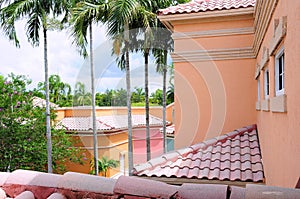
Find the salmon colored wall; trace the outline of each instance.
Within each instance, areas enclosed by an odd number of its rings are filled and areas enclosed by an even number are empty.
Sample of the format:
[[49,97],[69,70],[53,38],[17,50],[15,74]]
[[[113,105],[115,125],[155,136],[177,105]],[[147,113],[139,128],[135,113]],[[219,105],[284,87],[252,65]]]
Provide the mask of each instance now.
[[[284,45],[285,53],[285,93],[287,96],[287,113],[277,113],[273,112],[257,111],[257,116],[258,130],[260,141],[266,179],[266,183],[269,185],[280,186],[294,188],[300,175],[300,171],[299,167],[300,163],[300,135],[299,131],[300,127],[300,74],[300,69],[299,65],[300,61],[300,41],[299,37],[300,33],[300,15],[299,11],[300,7],[300,1],[296,0],[292,1],[286,1],[280,0],[277,6],[262,45],[263,46],[269,47],[270,41],[273,34],[274,26],[274,19],[279,18],[283,16],[287,16],[287,33],[282,45]],[[268,65],[270,72],[270,98],[274,97],[275,93],[274,82],[274,57],[270,57]],[[263,74],[259,76],[261,83],[261,96],[263,96]],[[262,55],[262,48],[261,48],[257,59],[260,60]]]
[[[67,107],[65,108],[59,108],[55,110],[57,115],[57,116],[56,120],[59,121],[65,117],[84,117],[91,116],[92,114],[92,109],[87,107]],[[126,115],[127,113],[127,107],[96,107],[96,112],[97,116],[114,115]],[[150,107],[150,114],[156,117],[161,118],[162,118],[162,107]],[[143,107],[132,107],[132,114],[145,114],[145,108]]]
[[[235,58],[237,59],[225,60],[193,61],[175,62],[175,108],[176,112],[175,117],[176,124],[175,143],[175,148],[181,148],[199,142],[256,122],[256,113],[255,109],[256,95],[256,89],[254,75],[256,62],[254,58]],[[251,48],[253,41],[253,34],[246,33],[242,35],[209,36],[198,38],[175,39],[175,54],[179,52],[185,52],[193,50],[207,50],[245,48]],[[174,23],[174,33],[185,33],[206,30],[211,30],[241,28],[249,28],[253,27],[253,19],[235,20],[231,18],[228,22],[227,20],[201,23],[200,19],[191,24],[187,21],[183,21]]]
[[224,17],[222,18],[226,20],[213,20],[212,18],[208,21],[204,22],[199,25],[199,19],[192,20],[186,21],[188,20],[171,23],[174,25],[174,32],[182,32],[197,31],[214,30],[223,29],[236,28],[253,27],[253,19],[252,19],[248,17],[248,19],[243,19],[239,20],[235,19],[233,20],[232,18],[227,20]]
[[174,120],[173,116],[174,110],[174,103],[169,104],[166,108],[166,120],[173,123],[175,122],[172,120]]

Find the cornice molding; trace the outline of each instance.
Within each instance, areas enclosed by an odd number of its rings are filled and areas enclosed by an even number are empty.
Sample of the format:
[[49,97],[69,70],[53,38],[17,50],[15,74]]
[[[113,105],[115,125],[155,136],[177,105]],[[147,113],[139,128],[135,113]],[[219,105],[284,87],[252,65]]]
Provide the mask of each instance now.
[[191,38],[198,38],[209,37],[226,36],[237,35],[254,34],[254,28],[252,27],[246,27],[242,28],[238,28],[226,29],[212,30],[198,31],[192,32],[178,33],[180,32],[174,33],[172,34],[172,38],[175,40]]
[[173,52],[171,55],[174,63],[179,62],[193,62],[199,61],[220,60],[224,60],[241,59],[245,59],[254,58],[253,52],[251,47],[246,47],[244,48],[240,48],[220,49],[204,50]]
[[270,23],[277,4],[278,2],[278,0],[267,0],[269,1],[261,0],[257,0],[257,4],[255,12],[255,17],[254,21],[255,31],[253,47],[254,53],[256,57],[258,53],[261,46],[266,33]]

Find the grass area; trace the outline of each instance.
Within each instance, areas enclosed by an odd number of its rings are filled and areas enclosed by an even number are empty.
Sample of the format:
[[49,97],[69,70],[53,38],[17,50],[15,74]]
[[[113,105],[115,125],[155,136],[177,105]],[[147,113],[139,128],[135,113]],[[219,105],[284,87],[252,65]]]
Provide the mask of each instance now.
[[[132,103],[132,107],[144,107],[145,105],[145,103],[144,102],[140,102],[138,103]],[[149,106],[161,106],[158,104],[154,104],[150,103]]]

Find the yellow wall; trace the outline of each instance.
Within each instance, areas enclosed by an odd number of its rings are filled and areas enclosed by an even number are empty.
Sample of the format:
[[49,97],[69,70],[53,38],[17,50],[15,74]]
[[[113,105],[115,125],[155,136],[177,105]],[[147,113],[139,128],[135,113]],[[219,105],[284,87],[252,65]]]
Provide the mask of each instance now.
[[[98,154],[100,159],[103,156],[105,156],[109,159],[113,159],[119,161],[120,153],[125,153],[125,165],[127,165],[127,153],[128,147],[127,136],[127,132],[119,132],[114,134],[106,135],[98,135]],[[85,173],[89,173],[91,169],[90,165],[90,161],[94,158],[93,145],[93,134],[85,134],[87,135],[80,134],[73,137],[79,142],[77,146],[81,147],[82,152],[83,156],[82,161],[83,159],[83,165],[76,164],[72,163],[67,163],[67,169],[70,171]],[[107,177],[111,176],[119,172],[120,168],[109,169],[111,170],[107,173]]]
[[[300,132],[299,134],[300,122],[300,69],[299,65],[300,61],[300,41],[299,37],[300,33],[300,1],[296,0],[290,1],[286,1],[280,0],[273,15],[261,48],[258,55],[257,60],[261,60],[264,46],[269,47],[274,31],[274,19],[280,18],[287,15],[287,33],[282,43],[278,48],[284,45],[285,53],[285,93],[287,97],[287,113],[278,113],[270,111],[257,111],[257,121],[263,159],[266,182],[269,185],[273,185],[294,188],[300,175],[299,164],[300,166]],[[270,60],[267,66],[270,72],[270,98],[275,96],[274,66],[275,62],[274,56],[269,56]],[[259,78],[261,82],[261,95],[263,98],[263,74],[261,73]]]

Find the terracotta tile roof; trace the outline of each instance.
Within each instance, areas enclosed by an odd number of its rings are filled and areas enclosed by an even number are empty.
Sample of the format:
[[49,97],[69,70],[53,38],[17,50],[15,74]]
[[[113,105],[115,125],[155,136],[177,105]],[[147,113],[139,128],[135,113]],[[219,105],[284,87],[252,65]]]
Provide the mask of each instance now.
[[0,173],[0,199],[8,198],[25,199],[45,199],[88,198],[99,198],[112,199],[116,198],[139,199],[146,198],[157,199],[161,198],[170,199],[224,199],[243,199],[247,198],[256,199],[262,198],[267,199],[274,199],[299,198],[300,193],[300,189],[292,189],[266,186],[256,185],[248,185],[244,188],[233,186],[213,184],[196,184],[186,183],[179,186],[170,185],[161,182],[135,177],[122,176],[118,179],[113,179],[90,175],[71,172],[68,172],[63,175],[51,174],[33,171],[21,170],[17,170],[11,173]]
[[159,10],[158,14],[161,15],[179,14],[184,13],[195,13],[208,11],[221,10],[226,10],[233,9],[250,7],[254,7],[256,2],[256,0],[192,0],[191,2],[174,6],[168,7],[169,8]]
[[[46,100],[35,96],[32,98],[33,107],[34,106],[42,108],[46,106]],[[50,102],[49,104],[51,108],[58,108],[59,106],[57,104]]]
[[[97,124],[97,130],[115,130],[126,129],[128,126],[127,115],[111,115],[109,116],[101,116],[96,118]],[[92,129],[92,117],[67,117],[62,119],[58,125],[58,129],[64,127],[68,130],[73,131],[87,131]],[[145,115],[132,115],[132,121],[133,127],[144,127],[145,125]],[[149,122],[150,120],[150,126],[162,126],[162,120],[156,117],[150,115]]]
[[213,180],[245,181],[262,182],[264,179],[263,165],[262,164],[256,125],[252,125],[234,131],[207,141],[196,144],[189,147],[166,154],[161,156],[141,165],[137,165],[134,169],[134,175],[152,177],[165,177],[188,178],[206,179]]

